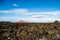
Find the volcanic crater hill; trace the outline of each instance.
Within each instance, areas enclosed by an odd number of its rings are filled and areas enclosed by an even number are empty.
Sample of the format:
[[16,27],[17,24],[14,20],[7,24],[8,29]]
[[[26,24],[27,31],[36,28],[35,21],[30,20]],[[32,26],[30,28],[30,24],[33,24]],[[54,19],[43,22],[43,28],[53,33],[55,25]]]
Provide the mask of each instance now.
[[24,20],[20,20],[20,21],[15,22],[17,23],[28,23],[28,22]]
[[58,21],[51,23],[18,23],[4,22],[0,22],[0,40],[60,40],[60,22],[56,22]]

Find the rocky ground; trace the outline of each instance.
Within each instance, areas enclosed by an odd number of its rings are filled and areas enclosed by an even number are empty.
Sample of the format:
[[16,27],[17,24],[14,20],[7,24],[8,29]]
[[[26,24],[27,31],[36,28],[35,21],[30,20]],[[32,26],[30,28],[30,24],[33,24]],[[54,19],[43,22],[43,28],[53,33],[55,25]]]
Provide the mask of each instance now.
[[0,40],[60,40],[60,22],[46,23],[16,23],[4,22],[0,22]]

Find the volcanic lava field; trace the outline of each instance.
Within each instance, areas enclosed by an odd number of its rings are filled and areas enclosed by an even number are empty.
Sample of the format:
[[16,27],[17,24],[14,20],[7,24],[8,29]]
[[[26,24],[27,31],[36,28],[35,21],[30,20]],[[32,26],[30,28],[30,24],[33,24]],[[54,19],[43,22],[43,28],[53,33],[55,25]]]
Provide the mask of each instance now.
[[18,23],[4,22],[0,22],[0,40],[60,40],[60,22],[46,23]]

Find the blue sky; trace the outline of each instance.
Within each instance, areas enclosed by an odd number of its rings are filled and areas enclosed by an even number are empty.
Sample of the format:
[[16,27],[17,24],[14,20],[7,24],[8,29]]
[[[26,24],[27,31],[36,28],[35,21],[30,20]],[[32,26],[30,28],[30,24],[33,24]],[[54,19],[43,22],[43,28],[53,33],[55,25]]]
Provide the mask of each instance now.
[[0,0],[0,21],[7,21],[16,22],[22,20],[30,22],[49,22],[53,21],[58,20],[60,21],[60,0]]

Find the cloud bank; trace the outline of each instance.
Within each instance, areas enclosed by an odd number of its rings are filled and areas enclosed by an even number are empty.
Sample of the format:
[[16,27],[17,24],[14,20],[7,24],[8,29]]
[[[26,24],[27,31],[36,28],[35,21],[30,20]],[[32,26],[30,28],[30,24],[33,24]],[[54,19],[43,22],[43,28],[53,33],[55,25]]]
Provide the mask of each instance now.
[[[19,14],[23,16],[27,16],[25,19],[24,17],[23,20],[31,21],[40,22],[44,22],[45,21],[46,22],[56,20],[60,20],[60,16],[57,15],[60,15],[60,11],[56,11],[48,12],[31,12],[27,9],[12,9],[8,10],[0,10],[0,13],[4,13],[13,14]],[[29,18],[29,16],[30,16],[30,17]],[[19,18],[18,17],[18,19],[19,19]],[[21,20],[22,20],[22,19],[21,19]]]

